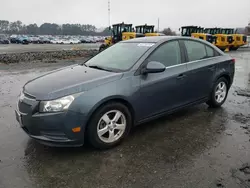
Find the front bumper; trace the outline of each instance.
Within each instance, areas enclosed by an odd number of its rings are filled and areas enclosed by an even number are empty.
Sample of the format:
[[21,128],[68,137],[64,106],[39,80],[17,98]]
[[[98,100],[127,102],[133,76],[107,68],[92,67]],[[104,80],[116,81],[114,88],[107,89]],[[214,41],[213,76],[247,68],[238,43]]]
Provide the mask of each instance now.
[[[80,146],[84,144],[84,132],[86,123],[86,119],[83,114],[69,111],[65,112],[53,113],[44,113],[34,112],[32,105],[28,105],[26,109],[29,113],[24,113],[25,109],[21,106],[20,101],[15,112],[16,116],[16,119],[19,123],[21,128],[32,138],[36,140],[45,145],[58,147],[73,146]],[[81,127],[80,132],[73,132],[72,129],[76,127]],[[28,109],[29,108],[32,110],[28,111]],[[37,109],[37,107],[34,108]]]

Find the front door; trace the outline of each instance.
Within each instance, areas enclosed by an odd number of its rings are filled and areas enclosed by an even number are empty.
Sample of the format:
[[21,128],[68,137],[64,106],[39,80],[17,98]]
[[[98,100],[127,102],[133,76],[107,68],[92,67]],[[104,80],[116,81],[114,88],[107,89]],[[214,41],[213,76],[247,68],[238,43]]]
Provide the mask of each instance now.
[[166,71],[159,73],[150,73],[146,75],[140,75],[140,99],[137,101],[138,107],[137,111],[139,116],[143,119],[178,107],[185,103],[187,99],[185,96],[185,94],[187,87],[186,81],[187,83],[186,70],[187,72],[186,64],[182,64],[181,52],[179,42],[175,40],[165,43],[160,46],[148,57],[147,62],[153,61],[157,61],[163,63],[166,67]]

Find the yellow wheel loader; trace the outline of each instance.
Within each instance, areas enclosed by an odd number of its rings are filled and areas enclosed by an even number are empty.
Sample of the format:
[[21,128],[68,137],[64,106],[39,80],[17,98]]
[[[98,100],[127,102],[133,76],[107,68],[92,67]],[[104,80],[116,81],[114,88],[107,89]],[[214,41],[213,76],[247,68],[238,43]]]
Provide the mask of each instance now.
[[125,40],[127,40],[139,37],[145,37],[145,35],[140,33],[137,33],[133,31],[132,24],[119,23],[117,24],[112,25],[112,28],[110,28],[112,35],[104,39],[104,44],[102,44],[99,48],[99,52],[103,51],[104,50],[110,46],[118,42]]
[[220,31],[224,34],[231,35],[233,38],[233,42],[230,47],[230,50],[234,50],[234,51],[238,49],[240,47],[247,44],[246,38],[247,38],[246,36],[242,34],[238,34],[236,33],[237,31],[235,29],[231,28],[224,28]]
[[144,24],[146,25],[141,25],[135,26],[136,33],[141,33],[145,35],[146,37],[149,36],[165,36],[164,34],[155,32],[154,29],[155,26],[154,25],[150,25]]
[[212,35],[208,33],[206,33],[204,32],[204,28],[196,26],[184,26],[182,27],[181,28],[181,35],[183,36],[187,36],[197,38],[208,41],[208,42],[213,43],[214,43],[214,39]]
[[203,32],[208,33],[214,36],[215,46],[216,46],[223,51],[229,51],[229,49],[233,42],[233,36],[225,34],[222,33],[222,28],[207,28],[203,30],[205,31]]

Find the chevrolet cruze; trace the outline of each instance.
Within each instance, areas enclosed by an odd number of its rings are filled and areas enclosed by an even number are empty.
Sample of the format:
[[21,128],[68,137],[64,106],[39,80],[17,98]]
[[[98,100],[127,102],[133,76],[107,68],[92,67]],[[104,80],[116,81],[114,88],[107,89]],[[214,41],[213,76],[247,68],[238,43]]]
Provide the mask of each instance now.
[[44,144],[52,146],[82,146],[86,140],[97,148],[104,149],[113,147],[121,142],[128,134],[131,127],[173,112],[185,107],[202,103],[206,103],[212,107],[219,107],[225,102],[229,90],[233,82],[235,67],[235,60],[208,42],[198,39],[183,37],[160,36],[158,37],[144,37],[120,42],[101,52],[84,63],[61,68],[29,81],[24,86],[18,98],[18,103],[16,111],[16,118],[23,130],[32,138]]

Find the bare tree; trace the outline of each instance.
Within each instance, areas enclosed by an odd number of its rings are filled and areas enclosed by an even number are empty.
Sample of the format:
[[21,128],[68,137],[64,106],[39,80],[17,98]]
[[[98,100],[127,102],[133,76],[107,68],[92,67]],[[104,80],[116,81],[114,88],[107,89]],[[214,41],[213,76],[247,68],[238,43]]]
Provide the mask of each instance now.
[[161,32],[166,35],[175,36],[176,34],[176,32],[171,30],[171,28],[167,27],[169,28],[166,28]]
[[250,24],[249,22],[248,26],[245,27],[245,31],[246,35],[250,35]]

